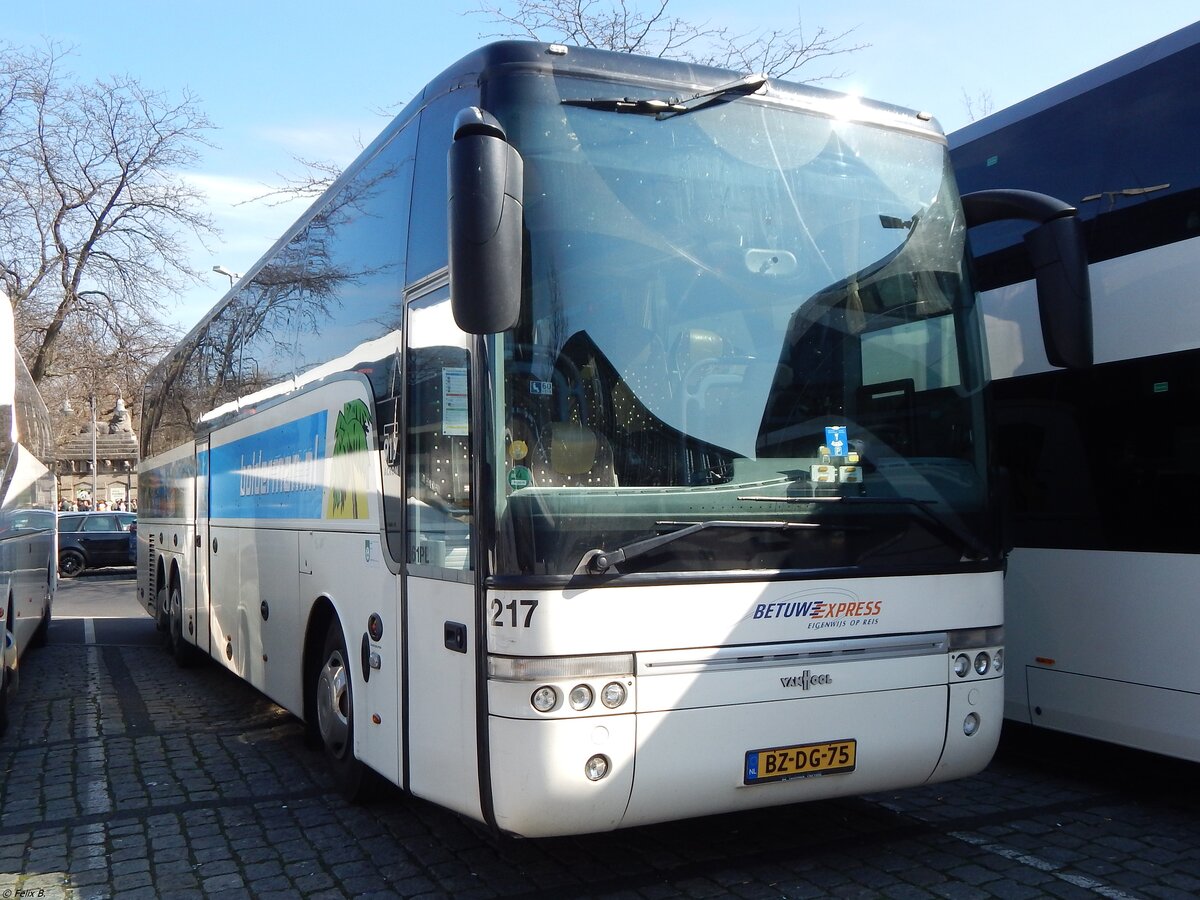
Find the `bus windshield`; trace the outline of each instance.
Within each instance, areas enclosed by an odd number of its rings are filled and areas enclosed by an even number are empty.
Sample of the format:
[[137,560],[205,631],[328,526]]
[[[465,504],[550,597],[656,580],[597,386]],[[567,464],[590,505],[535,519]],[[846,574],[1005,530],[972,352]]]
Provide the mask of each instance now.
[[495,571],[500,575],[571,575],[602,550],[608,573],[752,570],[933,570],[995,557],[994,534],[987,516],[980,327],[965,263],[965,228],[944,145],[928,136],[820,114],[767,97],[739,97],[673,116],[622,114],[598,98],[621,96],[632,86],[530,75],[514,77],[492,107],[525,161],[524,203],[528,236],[528,296],[518,327],[497,338],[494,454],[497,466]]

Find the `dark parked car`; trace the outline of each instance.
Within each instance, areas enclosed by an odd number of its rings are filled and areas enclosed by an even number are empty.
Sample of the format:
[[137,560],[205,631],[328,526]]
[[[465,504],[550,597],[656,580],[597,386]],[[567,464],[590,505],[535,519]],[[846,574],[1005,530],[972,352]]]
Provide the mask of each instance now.
[[58,568],[60,577],[71,578],[88,569],[112,566],[131,566],[136,564],[136,548],[130,532],[136,527],[136,514],[127,512],[80,512],[76,513],[61,513],[58,518],[59,534]]

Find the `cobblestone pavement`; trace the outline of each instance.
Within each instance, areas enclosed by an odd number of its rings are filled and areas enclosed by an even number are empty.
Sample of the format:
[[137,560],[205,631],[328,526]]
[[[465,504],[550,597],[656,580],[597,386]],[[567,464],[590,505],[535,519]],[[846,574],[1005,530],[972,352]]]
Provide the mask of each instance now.
[[0,898],[116,898],[557,897],[651,898],[684,897],[1191,897],[1200,894],[1200,792],[1196,766],[1042,734],[1007,736],[996,762],[982,775],[950,784],[869,797],[675,823],[587,837],[521,841],[499,837],[442,810],[388,788],[363,807],[345,804],[333,788],[319,753],[305,747],[300,723],[215,665],[180,671],[161,649],[97,626],[93,644],[55,640],[71,633],[56,622],[49,646],[26,655],[9,731],[0,741]]

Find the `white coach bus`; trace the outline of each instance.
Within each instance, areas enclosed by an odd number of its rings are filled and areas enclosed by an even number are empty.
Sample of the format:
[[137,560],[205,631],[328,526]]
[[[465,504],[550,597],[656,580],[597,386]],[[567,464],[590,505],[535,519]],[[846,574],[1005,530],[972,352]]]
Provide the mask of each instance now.
[[[229,668],[306,722],[350,796],[370,772],[505,833],[538,836],[597,831],[670,819],[915,785],[979,772],[997,745],[1003,687],[1002,552],[985,411],[983,329],[968,272],[964,217],[941,132],[929,117],[801,86],[665,61],[554,45],[499,43],[472,53],[435,79],[155,370],[145,394],[139,486],[139,593],[183,662],[196,653]],[[973,204],[982,218],[1013,213],[1050,219],[1039,230],[1069,270],[1075,219],[1024,197],[993,195]],[[1076,308],[1047,274],[1045,295]]]
[[999,463],[1010,472],[1015,543],[1006,584],[1007,716],[1016,721],[1200,761],[1200,624],[1200,477],[1200,167],[1192,147],[1200,118],[1200,22],[951,134],[951,155],[961,187],[976,190],[1001,185],[1051,193],[1078,206],[1086,237],[1094,305],[1095,367],[1088,371],[1058,371],[1047,365],[1017,228],[990,225],[972,234],[987,323],[995,393]]
[[43,644],[47,639],[57,579],[56,483],[53,468],[53,437],[48,412],[16,346],[13,312],[7,295],[0,306],[0,734],[6,727],[9,696],[18,688],[19,659],[29,646]]

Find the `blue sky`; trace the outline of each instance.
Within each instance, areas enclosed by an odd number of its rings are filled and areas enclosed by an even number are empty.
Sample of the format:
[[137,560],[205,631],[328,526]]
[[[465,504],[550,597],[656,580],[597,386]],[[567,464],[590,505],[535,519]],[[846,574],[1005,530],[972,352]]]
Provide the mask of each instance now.
[[[0,38],[17,45],[36,45],[48,38],[75,49],[69,68],[81,78],[128,73],[147,87],[171,93],[189,89],[219,129],[199,168],[187,174],[204,189],[221,235],[195,247],[191,266],[206,274],[217,264],[242,273],[262,255],[303,208],[235,204],[261,194],[287,174],[300,174],[294,157],[328,160],[344,166],[387,122],[386,110],[395,111],[441,69],[498,31],[465,0],[292,0],[286,4],[269,0],[155,0],[55,0],[51,2],[4,0]],[[851,74],[825,86],[932,112],[948,132],[970,121],[964,97],[988,92],[995,111],[1189,24],[1199,17],[1195,0],[1157,0],[1107,13],[1110,4],[1086,0],[1010,0],[992,3],[877,0],[763,0],[735,5],[726,0],[671,0],[670,12],[691,21],[727,24],[737,32],[790,26],[802,18],[806,29],[855,30],[847,41],[871,46],[832,61],[831,66]],[[188,328],[229,286],[225,276],[213,274],[169,304],[166,316]]]

